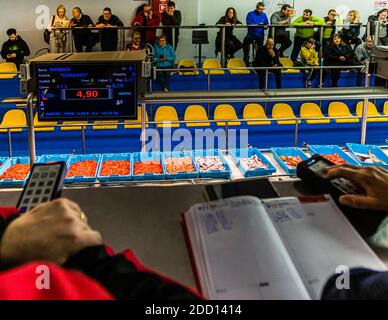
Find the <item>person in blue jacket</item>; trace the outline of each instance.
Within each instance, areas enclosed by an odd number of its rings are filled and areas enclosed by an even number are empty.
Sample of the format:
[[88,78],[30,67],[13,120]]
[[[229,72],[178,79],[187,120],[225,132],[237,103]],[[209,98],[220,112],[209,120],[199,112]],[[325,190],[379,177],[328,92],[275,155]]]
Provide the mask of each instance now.
[[[157,69],[171,69],[175,61],[176,57],[175,51],[171,45],[167,43],[166,36],[162,35],[159,39],[158,43],[155,44],[155,55],[156,65]],[[169,91],[170,79],[170,71],[157,71],[157,78],[161,85],[164,91]]]
[[[246,37],[245,37],[243,41],[244,61],[247,66],[249,65],[249,53],[250,45],[255,41],[258,47],[262,46],[264,42],[264,27],[248,27],[248,33]],[[246,18],[247,25],[254,25],[261,24],[268,25],[269,23],[268,17],[264,11],[265,9],[265,5],[263,2],[259,2],[256,7],[256,10],[249,12]]]

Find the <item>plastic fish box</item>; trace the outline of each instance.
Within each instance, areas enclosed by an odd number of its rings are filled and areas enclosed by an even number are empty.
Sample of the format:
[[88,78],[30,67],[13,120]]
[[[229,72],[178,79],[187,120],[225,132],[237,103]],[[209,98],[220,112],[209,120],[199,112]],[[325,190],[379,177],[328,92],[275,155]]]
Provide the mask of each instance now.
[[292,156],[294,157],[299,156],[302,160],[303,161],[308,159],[308,157],[301,149],[294,147],[290,147],[288,148],[271,148],[271,150],[276,160],[282,168],[287,174],[292,175],[296,174],[296,167],[293,169],[289,168],[286,164],[280,157],[283,156]]
[[[102,182],[128,181],[131,180],[132,176],[132,154],[130,153],[123,153],[119,154],[103,154],[101,160],[101,164],[98,171],[97,179]],[[101,172],[103,167],[103,163],[107,161],[129,161],[130,163],[130,171],[128,175],[118,175],[118,174],[107,176],[101,176]]]
[[10,158],[4,157],[0,157],[0,170],[1,168],[9,159]]
[[[377,146],[373,145],[368,145],[354,144],[348,143],[347,146],[349,150],[361,165],[366,166],[372,166],[376,165],[384,167],[386,169],[388,169],[388,157],[384,152],[382,149]],[[369,163],[360,160],[355,153],[368,154],[369,151],[378,158],[381,162]]]
[[[231,170],[228,164],[221,151],[217,149],[210,149],[208,150],[198,150],[193,152],[193,156],[198,168],[200,178],[226,179],[230,179],[231,171]],[[196,161],[197,156],[198,157],[218,157],[221,161],[224,166],[225,170],[215,170],[204,172],[202,172],[199,166]]]
[[97,166],[96,171],[94,175],[90,177],[84,176],[66,177],[65,179],[65,183],[69,184],[74,183],[85,183],[83,182],[91,183],[95,182],[97,177],[97,174],[99,170],[101,159],[101,155],[99,154],[91,154],[87,155],[73,155],[69,157],[67,168],[68,166],[68,171],[70,170],[71,166],[75,163],[84,161],[93,160],[97,162]]
[[[165,178],[165,168],[163,162],[161,158],[161,153],[159,152],[148,152],[146,153],[133,153],[132,156],[131,170],[132,174],[132,179],[136,181],[158,180],[164,180]],[[149,173],[144,174],[136,175],[135,174],[134,168],[136,163],[140,162],[144,162],[147,161],[159,161],[162,166],[162,172],[161,174]]]
[[335,145],[310,145],[308,148],[311,154],[317,154],[326,155],[337,154],[345,161],[349,164],[352,165],[359,165],[358,161],[355,160],[347,154],[339,147]]
[[[14,165],[17,164],[30,164],[30,158],[28,157],[16,157],[8,159],[1,167],[0,170],[0,176],[3,174]],[[26,182],[28,180],[29,174],[28,174],[25,180],[13,180],[15,179],[9,180],[0,180],[0,186],[23,186]],[[40,157],[36,157],[36,162],[38,162]]]
[[[269,176],[276,172],[276,168],[272,164],[258,149],[254,148],[248,149],[240,149],[230,150],[229,152],[234,162],[240,170],[245,177],[265,176]],[[242,158],[249,158],[256,154],[261,161],[269,167],[267,168],[261,168],[253,170],[248,170],[241,165],[240,160]]]
[[[166,175],[166,179],[194,179],[199,177],[199,173],[198,168],[195,161],[193,157],[193,153],[189,151],[183,151],[181,152],[166,152],[162,153],[162,160],[164,164]],[[166,163],[166,159],[171,158],[184,158],[188,156],[191,160],[194,167],[194,172],[184,172],[172,173],[168,173]]]
[[38,164],[39,163],[47,163],[60,162],[64,162],[67,164],[68,161],[70,157],[70,154],[60,154],[56,155],[44,155],[40,156]]

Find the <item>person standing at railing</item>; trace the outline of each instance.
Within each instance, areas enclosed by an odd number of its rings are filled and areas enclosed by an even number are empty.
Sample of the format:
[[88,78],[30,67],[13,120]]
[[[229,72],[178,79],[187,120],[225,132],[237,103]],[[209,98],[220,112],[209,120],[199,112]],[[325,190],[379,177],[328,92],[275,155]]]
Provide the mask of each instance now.
[[[162,13],[162,25],[165,26],[180,26],[182,22],[182,18],[181,11],[177,10],[176,11],[176,7],[175,2],[171,1],[170,0],[167,4],[167,11]],[[166,37],[168,43],[173,44],[174,42],[174,49],[176,50],[178,42],[179,42],[179,28],[163,28],[163,33]],[[173,40],[173,32],[175,32],[175,39],[174,37],[175,43]]]
[[[290,39],[290,32],[286,30],[286,27],[276,27],[274,31],[270,29],[269,35],[271,38],[274,33],[275,37],[275,43],[280,45],[279,51],[280,57],[284,57],[284,52],[292,45],[292,41]],[[286,26],[290,25],[291,21],[291,15],[290,10],[291,6],[285,3],[281,8],[281,10],[272,14],[271,19],[271,24],[273,25]]]
[[[268,38],[264,46],[260,46],[257,51],[257,53],[253,65],[255,67],[282,67],[282,64],[280,62],[279,51],[275,48],[275,44],[274,39]],[[265,89],[265,83],[267,77],[266,76],[266,70],[258,70],[258,80],[260,89]],[[281,69],[276,69],[267,71],[275,74],[275,78],[276,86],[278,89],[282,88],[281,73]]]
[[11,29],[7,30],[8,41],[4,42],[1,50],[1,54],[2,58],[6,60],[6,62],[10,62],[15,64],[18,71],[20,68],[20,66],[23,62],[25,57],[30,56],[30,50],[28,44],[24,41],[20,35],[17,35],[16,29]]
[[110,8],[107,7],[103,9],[103,15],[100,16],[96,25],[97,28],[101,28],[100,34],[101,40],[101,47],[102,51],[116,51],[118,43],[118,27],[124,27],[124,25],[120,19],[115,15],[113,15]]
[[[371,37],[368,37],[365,42],[364,45],[358,46],[355,51],[355,54],[356,58],[360,65],[364,65],[366,64],[366,60],[371,60],[374,45],[373,41]],[[357,86],[361,86],[362,84],[362,79],[364,74],[363,70],[358,69],[357,72]]]
[[324,24],[324,20],[318,17],[312,16],[312,10],[308,9],[304,9],[303,15],[295,19],[290,25],[296,26],[300,26],[300,28],[296,28],[294,39],[294,45],[293,50],[291,55],[291,59],[294,63],[298,58],[301,48],[305,42],[305,41],[314,36],[314,26],[319,26]]
[[[263,45],[264,39],[264,26],[254,26],[252,27],[248,27],[248,33],[246,37],[245,37],[243,41],[244,61],[247,67],[249,65],[249,53],[251,43],[256,43],[256,46],[259,47]],[[269,24],[268,18],[265,12],[264,13],[265,8],[265,4],[262,2],[258,2],[256,8],[256,10],[249,12],[246,18],[246,25],[256,25],[260,24],[267,25]]]
[[[140,13],[136,16],[132,22],[132,27],[156,27],[160,25],[160,15],[153,13],[151,5],[145,5]],[[154,45],[156,40],[156,28],[139,28],[143,41],[152,45]]]
[[[242,25],[242,22],[238,20],[236,9],[232,7],[228,7],[226,11],[224,16],[219,19],[216,25],[228,25],[228,27],[225,27],[225,52],[227,59],[234,58],[235,53],[242,48],[242,44],[240,40],[233,34],[233,26],[238,25]],[[217,57],[218,53],[222,51],[222,31],[220,30],[217,34],[216,40],[215,41],[215,45],[216,49],[215,54]]]
[[[315,49],[315,39],[313,38],[309,38],[311,39],[306,40],[304,44],[301,49],[300,54],[302,62],[307,66],[319,66],[319,59],[317,51]],[[317,73],[317,69],[307,69],[305,70],[304,71],[304,79],[306,87],[307,88],[311,88],[312,86],[312,81],[314,80]]]
[[[388,9],[382,9],[376,15],[368,17],[368,22],[370,22],[370,34],[373,38],[374,39],[376,35],[377,32],[376,27],[376,23],[379,22],[380,23],[380,27],[378,35],[379,39],[378,40],[378,45],[388,46],[388,23],[387,19],[388,15]],[[365,34],[364,37],[364,41],[366,40],[367,34]]]
[[358,37],[360,36],[361,22],[360,13],[356,10],[350,10],[348,13],[347,20],[344,21],[344,24],[347,24],[352,26],[347,26],[342,29],[339,34],[342,38],[344,42],[350,45],[354,44],[354,49],[356,49],[362,42],[360,38]]
[[[337,31],[335,25],[339,25],[343,24],[343,20],[341,16],[337,13],[335,9],[330,9],[327,16],[323,18],[324,20],[325,25],[329,25],[334,27],[324,27],[323,30],[323,41],[322,45],[324,49],[330,42],[330,40],[333,35],[337,33]],[[315,34],[319,37],[319,31]]]
[[[356,59],[353,49],[347,44],[345,43],[339,35],[335,34],[332,38],[331,43],[325,48],[324,59],[324,66],[358,66],[359,64]],[[347,69],[335,69],[330,69],[331,75],[331,87],[338,87],[338,81],[340,77],[341,71]]]
[[83,48],[85,47],[86,52],[91,52],[94,45],[95,44],[92,32],[86,28],[94,27],[94,23],[88,15],[83,14],[82,10],[78,7],[74,7],[72,11],[73,17],[70,22],[70,26],[73,28],[84,28],[82,29],[76,29],[72,31],[74,39],[75,47],[77,52],[83,52]]
[[[176,57],[175,51],[171,45],[167,43],[165,34],[159,38],[158,44],[157,42],[154,47],[155,51],[155,60],[157,69],[171,69],[175,61]],[[157,77],[162,87],[163,91],[169,91],[170,87],[170,71],[157,71]]]
[[61,53],[65,52],[67,41],[67,35],[68,31],[59,28],[68,28],[70,25],[70,20],[66,16],[66,9],[63,5],[59,5],[56,11],[56,15],[51,18],[48,25],[47,29],[50,33],[50,39],[49,43],[50,49],[52,53]]

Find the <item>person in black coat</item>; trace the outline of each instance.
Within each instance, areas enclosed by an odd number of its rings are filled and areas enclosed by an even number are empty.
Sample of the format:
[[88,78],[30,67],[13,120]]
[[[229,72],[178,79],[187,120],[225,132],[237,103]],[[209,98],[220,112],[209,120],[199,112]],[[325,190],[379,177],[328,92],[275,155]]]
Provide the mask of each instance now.
[[7,34],[9,39],[3,45],[1,50],[1,54],[2,58],[6,60],[6,62],[10,62],[15,64],[18,70],[20,69],[20,66],[23,62],[25,57],[30,56],[30,50],[27,44],[20,35],[17,35],[17,31],[14,29],[8,29]]
[[[356,59],[353,49],[347,44],[346,44],[338,34],[332,36],[330,44],[325,48],[324,57],[324,66],[355,66],[359,65]],[[339,78],[340,78],[341,70],[347,70],[343,69],[337,68],[339,69],[330,69],[331,77],[332,87],[337,87]]]
[[[165,26],[180,26],[182,21],[182,18],[181,11],[175,9],[175,4],[173,1],[169,1],[167,5],[167,11],[162,13],[162,25]],[[176,50],[178,42],[179,42],[179,29],[178,27],[176,28],[163,28],[163,33],[166,37],[167,39],[167,43],[172,44],[170,45],[174,44],[174,49]],[[173,30],[175,30],[175,44],[173,41]]]
[[[225,28],[225,53],[228,59],[230,58],[234,58],[234,54],[238,51],[242,49],[242,44],[240,40],[233,34],[233,26],[242,24],[242,22],[238,20],[236,11],[234,7],[229,7],[226,11],[224,16],[219,19],[216,25],[231,25]],[[218,52],[222,52],[222,33],[221,28],[217,35],[215,43],[216,49],[215,53],[217,57]]]
[[[269,38],[266,43],[262,46],[258,48],[256,56],[253,65],[255,67],[281,67],[282,65],[279,59],[279,51],[275,47],[275,43],[273,39]],[[265,89],[265,80],[266,70],[258,70],[259,89]],[[275,74],[276,87],[279,89],[282,87],[281,78],[281,69],[269,70]]]

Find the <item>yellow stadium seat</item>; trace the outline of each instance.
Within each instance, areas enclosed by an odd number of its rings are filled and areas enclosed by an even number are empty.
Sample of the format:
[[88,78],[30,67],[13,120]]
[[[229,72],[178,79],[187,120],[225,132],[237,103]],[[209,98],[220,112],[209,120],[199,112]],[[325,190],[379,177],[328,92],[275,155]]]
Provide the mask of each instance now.
[[[296,117],[290,105],[282,103],[278,103],[273,106],[272,115],[273,118],[296,118]],[[279,120],[281,121],[277,121],[277,123],[282,125],[285,124],[296,124],[296,120]]]
[[[293,61],[289,58],[284,57],[280,57],[279,59],[281,64],[285,67],[292,67],[294,66]],[[298,73],[301,72],[297,69],[283,69],[282,72],[287,73]]]
[[160,106],[157,110],[155,114],[155,122],[168,122],[161,124],[157,124],[158,129],[159,128],[173,128],[180,127],[179,123],[167,123],[169,122],[174,121],[178,121],[178,116],[176,111],[174,107],[170,106]]
[[57,122],[40,122],[38,119],[38,114],[36,113],[34,117],[34,123],[35,131],[38,132],[51,132],[55,130],[55,125],[57,125]]
[[113,130],[118,128],[118,125],[113,125],[115,124],[103,125],[106,123],[116,123],[118,124],[118,122],[116,119],[115,121],[111,120],[109,121],[96,121],[94,122],[95,126],[91,127],[95,130]]
[[[263,108],[260,104],[253,103],[251,104],[247,104],[244,108],[243,115],[243,119],[267,119],[267,117]],[[249,121],[248,120],[247,125],[270,125],[271,121],[267,120],[269,121]]]
[[[183,67],[188,68],[197,69],[197,66],[194,60],[192,59],[181,59],[178,65],[178,69]],[[195,71],[179,72],[179,75],[198,75],[199,73],[196,69]]]
[[[220,64],[219,60],[215,59],[206,59],[203,64],[202,68],[206,69],[207,68],[221,68],[221,64]],[[223,74],[225,73],[224,70],[206,70],[202,71],[207,75],[208,73],[216,75],[219,74]]]
[[[184,120],[188,121],[201,120],[201,121],[208,120],[208,116],[204,107],[200,105],[191,105],[187,107],[185,111]],[[203,122],[201,123],[187,123],[186,126],[189,127],[206,127],[210,126],[210,122]]]
[[[82,130],[82,127],[80,126],[63,126],[62,128],[61,126],[61,131],[77,131]],[[78,124],[82,125],[83,124],[88,124],[88,122],[86,121],[66,121],[62,123],[64,124],[62,125],[67,125]],[[85,129],[87,129],[86,125],[84,128]]]
[[[324,118],[324,116],[321,111],[320,107],[317,104],[313,103],[303,103],[300,109],[300,114],[301,118]],[[307,120],[305,121],[309,124],[321,124],[330,123],[330,119],[326,119],[322,120]]]
[[[221,104],[216,107],[214,114],[214,120],[237,120],[238,118],[234,108],[230,105],[226,104]],[[230,122],[229,121],[228,126],[240,126],[242,122]],[[218,127],[219,126],[224,126],[227,124],[224,122],[217,122]]]
[[[17,68],[15,64],[11,62],[0,63],[0,79],[11,79],[17,76]],[[10,72],[10,74],[3,74],[6,72]]]
[[[341,102],[331,102],[329,106],[328,113],[329,117],[351,117],[353,116],[349,110],[348,106],[345,103]],[[336,124],[337,123],[355,123],[359,122],[359,118],[356,118],[352,119],[335,119]]]
[[[27,122],[25,113],[21,110],[10,110],[5,114],[2,122],[0,126],[0,133],[1,132],[7,132],[7,129],[1,129],[1,128],[8,127],[22,127],[27,125]],[[20,132],[23,130],[21,129],[12,129],[9,131],[14,132]]]
[[228,61],[227,68],[232,69],[228,71],[232,74],[250,74],[250,70],[242,69],[234,70],[231,68],[246,68],[245,62],[241,59],[235,58],[233,58]]
[[385,101],[383,109],[383,113],[386,115],[388,115],[388,100],[386,101]]
[[[142,118],[141,107],[138,107],[138,115],[136,120],[125,120],[124,123],[125,123],[124,128],[127,129],[141,129],[141,125],[142,124],[138,123],[142,121]],[[146,113],[146,122],[150,121],[149,120],[147,112]],[[150,127],[148,126],[150,125],[146,125],[146,128]]]
[[[381,115],[377,110],[376,106],[371,102],[369,102],[368,107],[367,115],[370,116],[379,116]],[[363,105],[363,101],[361,101],[357,103],[356,108],[356,112],[357,116],[362,116]],[[368,118],[367,121],[370,122],[387,122],[388,120],[388,118]]]

